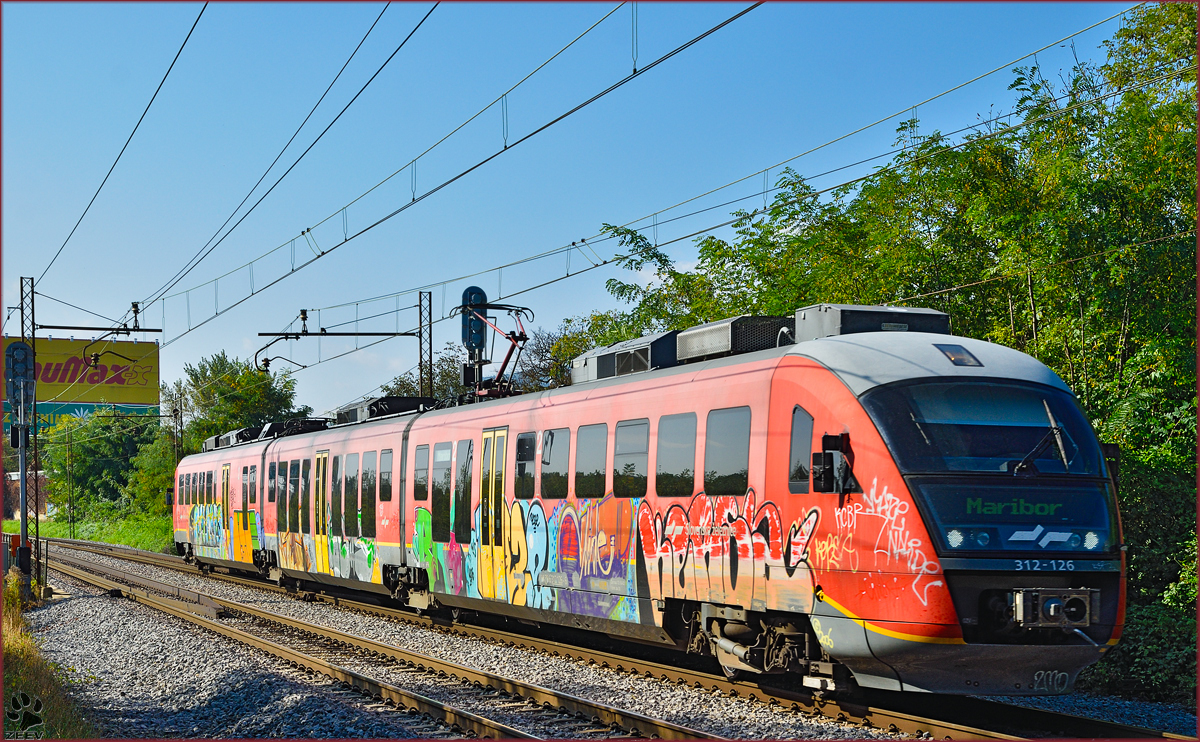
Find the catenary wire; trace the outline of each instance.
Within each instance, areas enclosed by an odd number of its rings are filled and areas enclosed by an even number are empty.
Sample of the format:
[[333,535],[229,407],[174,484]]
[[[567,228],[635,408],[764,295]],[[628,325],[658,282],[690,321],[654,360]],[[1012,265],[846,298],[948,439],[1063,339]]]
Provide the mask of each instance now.
[[[304,158],[342,116],[401,50],[440,4],[438,0],[429,10],[369,79],[314,140],[270,187],[238,220],[220,239],[204,250],[195,264],[196,265],[215,250],[254,210]],[[183,278],[192,269],[189,269],[169,282],[167,286],[156,292],[160,297]],[[152,303],[151,299],[145,303]]]
[[83,312],[115,324],[119,324],[119,321],[95,312],[35,290],[35,294],[44,298]]
[[[573,243],[544,251],[500,265],[412,288],[311,309],[310,311],[323,311],[385,300],[443,286],[577,249],[578,245]],[[909,144],[809,176],[805,177],[806,182],[916,148],[917,144]],[[761,197],[764,191],[758,190],[753,193],[657,222],[660,226],[722,208],[747,200]],[[945,133],[937,133],[942,137],[949,137],[968,131],[972,131],[1020,114],[1020,111],[1013,111]],[[589,246],[618,238],[612,234],[599,233],[583,240]],[[390,310],[358,319],[362,321],[395,314],[397,310]],[[1180,59],[1156,65],[1149,73],[1184,60]],[[1070,98],[1074,93],[1067,93],[1052,99],[1056,103]],[[622,227],[628,227],[646,218],[642,217],[625,223]],[[767,189],[765,193],[772,193],[785,189],[778,186]],[[665,209],[655,213],[663,213],[669,209]],[[350,320],[342,325],[356,321]]]
[[[428,154],[453,135],[476,119],[505,97],[513,92],[521,85],[559,56],[565,52],[625,4],[621,4],[615,7],[573,39],[520,80],[473,115],[397,170],[348,203],[312,225],[309,230],[319,227],[371,193],[411,166],[422,157]],[[239,271],[287,245],[286,242],[247,262],[217,277],[223,278]],[[193,290],[210,282],[206,282],[187,290],[161,298],[172,298]]]
[[[312,108],[271,163],[237,206],[198,252],[168,282],[151,294],[154,298],[175,280],[196,267],[193,263],[230,222],[275,166],[326,97],[367,39],[392,3],[388,2],[381,11]],[[146,299],[148,304],[154,299]]]
[[752,5],[659,58],[645,67],[613,84],[604,90],[502,149],[466,169],[373,223],[350,235],[343,241],[305,261],[291,271],[276,278],[258,290],[243,297],[229,306],[216,312],[178,335],[164,342],[164,348],[202,326],[233,309],[259,293],[282,281],[345,244],[359,237],[463,177],[557,123],[669,59],[720,29],[731,23],[762,4],[761,2]]
[[145,117],[176,63],[208,5],[207,1],[202,7],[196,19],[143,112],[104,178],[74,226],[39,278],[34,282],[34,286],[42,280],[61,254],[103,188]]

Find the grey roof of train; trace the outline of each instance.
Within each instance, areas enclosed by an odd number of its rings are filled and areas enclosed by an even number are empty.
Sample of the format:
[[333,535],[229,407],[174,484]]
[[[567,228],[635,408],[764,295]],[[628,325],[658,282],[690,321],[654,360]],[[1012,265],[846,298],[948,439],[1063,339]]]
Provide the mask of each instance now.
[[[923,378],[940,377],[1011,378],[1043,384],[1071,392],[1070,388],[1049,368],[1032,357],[1006,346],[974,339],[950,335],[908,332],[871,332],[828,337],[756,352],[728,356],[708,361],[686,364],[649,372],[653,376],[663,378],[680,374],[696,374],[702,371],[759,359],[795,355],[810,358],[828,368],[840,378],[855,395],[860,395],[878,386],[895,382]],[[588,382],[539,393],[548,397],[580,388],[601,389],[625,383],[646,374],[634,374]],[[935,344],[960,345],[974,355],[983,366],[955,366]]]

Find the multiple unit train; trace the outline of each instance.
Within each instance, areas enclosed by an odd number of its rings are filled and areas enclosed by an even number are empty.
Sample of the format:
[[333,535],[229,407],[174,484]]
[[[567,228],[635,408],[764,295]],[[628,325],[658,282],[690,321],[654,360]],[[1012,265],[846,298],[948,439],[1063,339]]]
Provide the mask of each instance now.
[[[586,359],[604,377],[553,390],[440,409],[419,409],[304,432],[304,425],[270,426],[255,438],[187,457],[178,465],[173,524],[178,551],[200,563],[262,573],[274,579],[372,591],[422,611],[480,611],[546,624],[564,625],[714,656],[727,673],[793,673],[819,692],[860,686],[891,690],[1025,695],[1062,693],[1120,637],[1124,613],[1124,561],[1111,467],[1068,386],[1038,360],[1004,346],[920,329],[921,311],[819,305],[801,310],[777,336],[739,353],[736,319],[722,324],[726,349],[685,357],[685,332]],[[842,312],[841,327],[805,339],[814,312]]]

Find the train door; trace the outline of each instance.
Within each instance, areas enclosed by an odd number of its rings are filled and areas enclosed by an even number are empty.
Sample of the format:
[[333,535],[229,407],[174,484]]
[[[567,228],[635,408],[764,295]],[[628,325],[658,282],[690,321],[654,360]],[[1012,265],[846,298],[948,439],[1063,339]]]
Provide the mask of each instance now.
[[314,537],[314,571],[323,574],[329,574],[328,541],[329,543],[328,502],[329,491],[327,484],[328,456],[328,450],[317,452],[315,463],[315,492],[314,496],[315,512]]
[[249,520],[250,509],[249,502],[249,467],[243,465],[241,475],[241,501],[240,508],[234,508],[232,528],[233,558],[238,561],[250,563],[252,559]]
[[231,538],[234,532],[229,503],[229,491],[230,463],[222,465],[221,490],[221,520],[224,537],[223,544],[224,559],[232,559]]
[[480,483],[480,540],[478,574],[478,584],[481,597],[499,600],[508,600],[506,558],[504,547],[503,529],[506,512],[504,492],[504,475],[507,428],[484,431],[483,436]]

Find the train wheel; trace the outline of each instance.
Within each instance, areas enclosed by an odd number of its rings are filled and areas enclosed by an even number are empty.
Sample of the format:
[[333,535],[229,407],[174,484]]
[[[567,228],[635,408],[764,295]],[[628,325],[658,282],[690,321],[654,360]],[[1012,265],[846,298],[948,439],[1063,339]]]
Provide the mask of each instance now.
[[742,669],[728,666],[723,664],[720,664],[723,673],[728,680],[735,682],[742,679],[745,673]]

